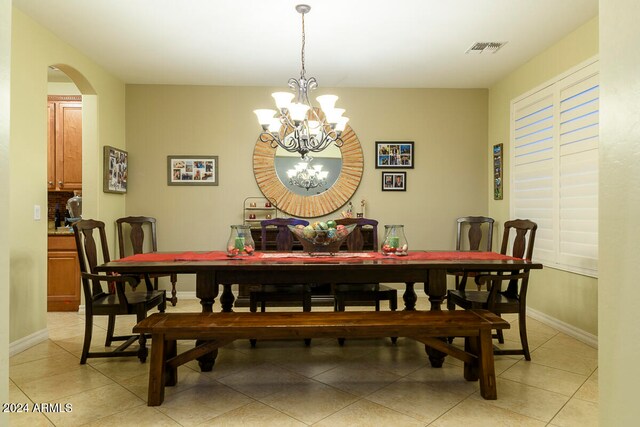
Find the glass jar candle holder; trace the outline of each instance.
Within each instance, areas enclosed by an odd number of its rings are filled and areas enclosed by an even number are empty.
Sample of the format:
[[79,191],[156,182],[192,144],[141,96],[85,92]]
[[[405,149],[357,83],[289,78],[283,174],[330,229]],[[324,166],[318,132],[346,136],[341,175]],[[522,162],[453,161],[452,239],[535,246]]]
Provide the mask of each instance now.
[[231,231],[227,246],[227,256],[248,256],[253,254],[255,249],[255,244],[251,234],[250,226],[246,225],[231,225]]
[[383,242],[381,248],[381,252],[385,255],[407,256],[408,251],[408,243],[404,233],[404,225],[385,225],[385,233]]

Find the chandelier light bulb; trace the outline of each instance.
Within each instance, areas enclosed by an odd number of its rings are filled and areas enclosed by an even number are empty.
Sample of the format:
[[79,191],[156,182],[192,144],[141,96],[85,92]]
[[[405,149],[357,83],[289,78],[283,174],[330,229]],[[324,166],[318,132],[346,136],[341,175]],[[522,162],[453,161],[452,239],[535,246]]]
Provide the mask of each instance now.
[[276,117],[272,118],[270,123],[268,127],[268,131],[272,133],[280,132],[281,124],[281,123],[278,118],[274,118]]
[[291,116],[291,119],[295,122],[302,122],[306,117],[307,112],[310,108],[308,105],[299,103],[291,103],[289,107],[289,111]]
[[335,108],[324,112],[325,113],[326,119],[330,124],[336,124],[340,119],[340,118],[345,111],[345,109],[339,108]]
[[321,109],[324,111],[326,111],[334,109],[336,101],[339,99],[337,95],[326,94],[328,95],[322,95],[317,97],[316,99],[320,105]]
[[258,122],[264,127],[262,128],[268,128],[268,127],[271,123],[273,118],[276,113],[276,111],[271,109],[255,109],[254,112],[258,118]]
[[346,127],[346,125],[350,118],[342,116],[344,117],[340,117],[335,127],[335,131],[340,133],[344,131]]
[[316,136],[319,135],[322,130],[322,127],[320,122],[319,121],[315,121],[309,120],[308,122],[309,130],[309,134]]
[[280,110],[288,109],[295,95],[289,92],[276,92],[271,94],[274,99],[277,107]]

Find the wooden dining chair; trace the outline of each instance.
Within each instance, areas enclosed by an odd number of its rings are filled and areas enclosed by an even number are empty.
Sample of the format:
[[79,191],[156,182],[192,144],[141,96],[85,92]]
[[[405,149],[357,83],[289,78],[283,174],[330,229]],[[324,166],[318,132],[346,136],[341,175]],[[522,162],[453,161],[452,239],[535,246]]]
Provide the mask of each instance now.
[[[397,310],[397,290],[378,283],[364,284],[360,284],[338,283],[333,285],[333,291],[335,300],[334,305],[334,311],[345,311],[347,305],[368,306],[374,305],[376,311],[380,311],[380,301],[389,301],[389,308],[393,311]],[[335,220],[338,225],[347,225],[356,224],[356,226],[346,239],[347,250],[351,252],[359,252],[363,250],[365,244],[362,232],[362,227],[373,227],[372,240],[373,253],[378,250],[378,240],[377,231],[378,221],[373,219],[361,218],[343,218]],[[344,338],[339,338],[340,345],[344,345]],[[395,344],[397,338],[392,336],[392,340]]]
[[[116,220],[119,249],[119,255],[121,259],[131,254],[126,252],[125,235],[127,231],[133,254],[142,254],[145,250],[145,230],[148,232],[149,238],[148,248],[153,252],[157,251],[156,219],[152,217],[138,216],[131,216],[120,218]],[[153,289],[158,290],[158,279],[161,277],[169,277],[172,286],[170,302],[174,307],[177,303],[177,294],[176,290],[177,278],[177,274],[150,274],[147,278],[153,280]]]
[[[259,302],[263,313],[268,305],[277,306],[299,304],[303,307],[303,311],[311,311],[311,293],[310,284],[304,284],[288,286],[283,286],[267,284],[263,284],[256,290],[250,291],[250,311],[257,312],[257,305]],[[309,221],[293,218],[278,218],[274,219],[261,221],[261,251],[267,250],[267,227],[277,227],[277,233],[275,238],[277,251],[292,251],[294,241],[293,236],[288,226],[309,225]]]
[[[465,250],[475,251],[482,250],[492,252],[492,246],[494,219],[489,217],[481,216],[468,216],[457,218],[457,225],[456,251]],[[462,281],[466,287],[466,282],[469,277],[474,277],[478,273],[451,270],[447,273],[455,277],[455,288],[460,289]],[[484,244],[481,249],[481,244],[484,239]]]
[[[80,363],[85,365],[87,358],[106,357],[137,356],[141,362],[145,362],[148,352],[146,345],[146,338],[145,334],[135,335],[114,336],[116,317],[120,315],[135,315],[138,322],[144,319],[151,308],[158,307],[159,312],[164,312],[166,307],[166,294],[164,290],[154,290],[149,282],[146,282],[146,289],[142,291],[129,291],[125,290],[125,284],[129,284],[132,289],[137,287],[140,277],[99,274],[95,271],[100,254],[104,263],[110,262],[110,257],[107,242],[104,222],[88,219],[75,222],[73,226],[81,273],[83,291],[85,302],[85,333]],[[110,347],[113,341],[125,341],[113,351],[99,352],[90,352],[94,316],[108,316],[108,323],[105,347]],[[125,350],[136,341],[140,342],[138,350]]]
[[[529,276],[529,270],[525,269],[517,271],[491,274],[485,273],[478,274],[475,278],[476,283],[487,286],[488,291],[466,291],[464,281],[459,289],[449,290],[447,297],[447,308],[454,311],[457,305],[465,309],[485,309],[500,315],[504,313],[517,313],[521,343],[522,349],[495,349],[494,354],[505,355],[509,354],[524,355],[526,360],[531,360],[526,330],[526,298]],[[529,220],[517,219],[505,222],[504,231],[500,253],[506,255],[510,244],[512,248],[510,256],[531,260],[533,253],[537,224]],[[501,330],[496,335],[500,343],[505,343]],[[511,243],[511,231],[515,232],[515,237]],[[507,281],[506,289],[502,289]]]

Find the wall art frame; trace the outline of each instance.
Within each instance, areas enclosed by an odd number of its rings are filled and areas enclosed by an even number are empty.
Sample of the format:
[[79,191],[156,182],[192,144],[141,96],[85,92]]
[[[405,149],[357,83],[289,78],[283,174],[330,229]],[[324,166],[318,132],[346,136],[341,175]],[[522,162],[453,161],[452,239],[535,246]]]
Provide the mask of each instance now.
[[381,175],[382,181],[382,191],[406,191],[406,172],[395,172],[397,171],[389,172],[383,171]]
[[219,186],[218,174],[219,168],[218,156],[200,155],[169,155],[167,158],[167,184],[170,186]]
[[503,200],[503,157],[504,159],[503,150],[503,143],[493,145],[493,168],[492,166],[493,174],[494,196],[494,200]]
[[127,192],[128,168],[128,154],[126,151],[110,146],[103,146],[103,192],[108,193],[116,193],[123,194]]
[[382,168],[390,168],[413,169],[414,167],[415,151],[415,145],[413,141],[394,142],[384,141],[375,141],[375,168],[379,169]]

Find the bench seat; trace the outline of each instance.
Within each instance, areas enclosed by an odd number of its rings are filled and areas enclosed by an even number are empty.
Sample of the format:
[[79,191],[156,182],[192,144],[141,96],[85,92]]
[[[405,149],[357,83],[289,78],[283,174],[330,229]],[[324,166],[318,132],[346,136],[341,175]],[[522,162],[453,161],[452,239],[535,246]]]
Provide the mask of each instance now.
[[[148,406],[158,406],[164,401],[164,387],[177,384],[177,366],[212,353],[214,362],[218,348],[238,339],[366,338],[389,336],[412,338],[429,347],[464,361],[464,378],[471,381],[480,380],[481,395],[486,399],[497,399],[491,335],[493,329],[508,329],[510,324],[498,316],[485,310],[469,310],[464,311],[405,311],[389,312],[359,311],[337,312],[195,313],[155,313],[134,326],[133,332],[151,334],[152,338],[148,399]],[[176,354],[176,340],[197,339],[196,347],[181,354]],[[465,336],[465,350],[454,347],[440,337]]]

